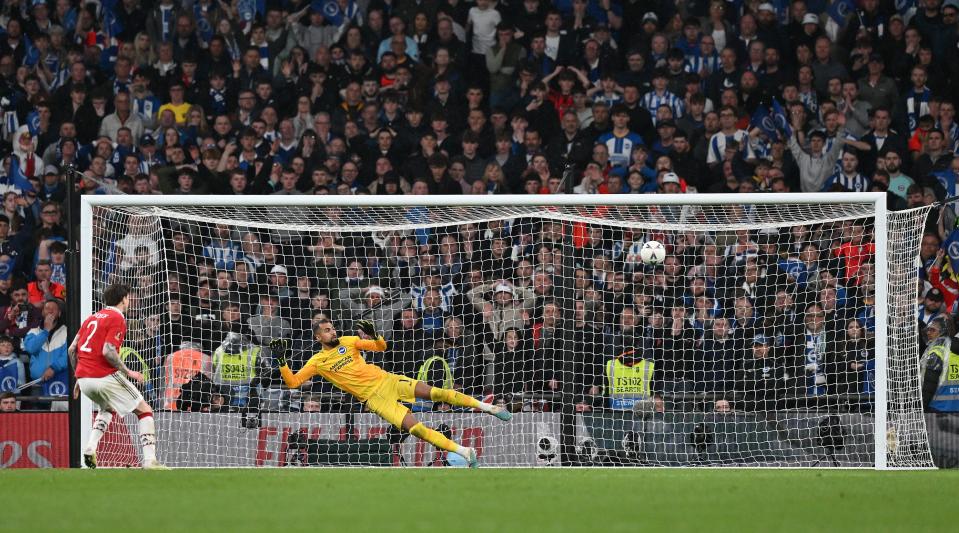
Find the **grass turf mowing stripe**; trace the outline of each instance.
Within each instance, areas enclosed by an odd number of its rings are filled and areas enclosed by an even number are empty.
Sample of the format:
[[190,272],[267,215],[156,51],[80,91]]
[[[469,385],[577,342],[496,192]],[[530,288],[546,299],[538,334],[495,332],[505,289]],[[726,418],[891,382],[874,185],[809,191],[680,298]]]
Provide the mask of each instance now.
[[948,531],[954,525],[940,503],[956,501],[959,491],[959,471],[883,472],[852,470],[534,469],[305,469],[140,471],[99,469],[95,471],[65,470],[4,471],[0,476],[4,492],[4,531],[234,531],[421,531],[449,533],[491,531],[710,531]]

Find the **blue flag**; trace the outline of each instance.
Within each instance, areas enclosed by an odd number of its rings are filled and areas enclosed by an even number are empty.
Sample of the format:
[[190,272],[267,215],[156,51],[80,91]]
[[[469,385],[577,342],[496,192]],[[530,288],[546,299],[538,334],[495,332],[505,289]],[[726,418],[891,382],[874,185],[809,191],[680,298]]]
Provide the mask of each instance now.
[[18,157],[11,157],[10,168],[10,174],[7,181],[8,183],[24,192],[33,192],[34,190],[33,186],[21,169],[20,162]]
[[25,49],[24,65],[31,68],[37,65],[40,59],[39,50],[37,49],[28,35],[24,34],[23,37],[23,41]]
[[[43,60],[47,68],[50,72],[55,74],[59,72],[60,68],[60,60],[58,56],[54,54],[48,54]],[[52,83],[56,84],[57,79],[55,77]],[[56,88],[55,86],[50,89]]]
[[41,383],[41,394],[49,396],[67,396],[69,389],[67,385],[68,379],[66,368],[54,374],[54,376],[47,381]]
[[240,16],[240,20],[245,23],[252,22],[258,15],[261,16],[265,15],[266,5],[265,0],[239,0],[237,7],[238,13]]
[[851,13],[855,13],[855,5],[854,0],[834,0],[827,11],[829,16],[840,28],[844,28],[847,23],[847,16]]
[[784,109],[776,99],[773,99],[772,110],[773,121],[777,129],[780,131],[788,138],[792,136],[792,132],[787,115]]
[[71,7],[66,13],[63,17],[61,24],[68,34],[73,31],[76,27],[78,17],[78,13],[76,8]]
[[197,32],[199,37],[202,42],[208,44],[212,38],[215,32],[212,24],[209,18],[209,12],[200,2],[194,3],[194,16],[197,26]]
[[786,26],[790,23],[789,4],[791,3],[787,0],[772,0],[772,4],[776,13],[777,18],[782,26]]
[[123,24],[116,15],[115,10],[117,0],[102,0],[101,4],[103,15],[103,27],[113,38],[123,31]]
[[103,35],[102,34],[97,36],[97,40],[101,43],[102,48],[100,56],[100,65],[103,70],[108,71],[112,71],[114,62],[116,62],[119,50],[119,43],[116,37]]
[[780,270],[797,282],[800,287],[804,287],[806,285],[808,274],[806,266],[801,260],[794,258],[783,258],[778,261],[778,266]]
[[959,272],[959,228],[955,228],[948,236],[945,243],[945,249],[953,272]]
[[240,0],[237,5],[237,9],[240,20],[245,23],[251,23],[254,19],[256,15],[256,0]]
[[764,106],[759,106],[752,116],[751,121],[752,126],[760,128],[765,136],[771,141],[778,139],[780,135],[779,135],[773,118],[770,114],[769,109]]
[[26,122],[30,133],[32,137],[37,137],[40,132],[40,120],[39,113],[35,110],[29,113],[26,118]]
[[22,383],[24,377],[22,364],[16,356],[0,364],[0,392],[18,392],[18,388]]
[[916,4],[915,0],[894,0],[895,9],[899,15],[905,16]]
[[102,271],[101,280],[104,283],[108,283],[115,271],[119,270],[119,264],[117,264],[117,248],[116,241],[108,238],[107,247],[107,253],[101,266]]
[[118,145],[115,149],[110,159],[110,163],[116,167],[121,166],[127,155],[138,155],[122,145]]
[[0,261],[0,280],[9,280],[12,275],[13,266],[12,263],[12,259],[5,259]]
[[323,16],[327,23],[335,26],[339,26],[343,24],[344,20],[351,18],[355,14],[356,10],[355,3],[351,0],[348,4],[345,13],[340,7],[336,0],[313,0],[311,3],[311,9],[322,12]]
[[933,172],[932,174],[943,187],[945,191],[945,196],[948,197],[956,196],[957,184],[957,177],[951,170],[943,170],[941,171]]

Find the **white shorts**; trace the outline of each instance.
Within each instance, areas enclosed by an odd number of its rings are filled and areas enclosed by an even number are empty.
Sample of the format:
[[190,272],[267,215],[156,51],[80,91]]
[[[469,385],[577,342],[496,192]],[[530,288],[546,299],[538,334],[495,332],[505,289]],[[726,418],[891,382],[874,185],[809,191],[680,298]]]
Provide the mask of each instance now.
[[113,411],[121,415],[130,414],[144,399],[138,389],[124,376],[118,372],[101,378],[79,378],[77,382],[82,393],[98,405],[99,409]]

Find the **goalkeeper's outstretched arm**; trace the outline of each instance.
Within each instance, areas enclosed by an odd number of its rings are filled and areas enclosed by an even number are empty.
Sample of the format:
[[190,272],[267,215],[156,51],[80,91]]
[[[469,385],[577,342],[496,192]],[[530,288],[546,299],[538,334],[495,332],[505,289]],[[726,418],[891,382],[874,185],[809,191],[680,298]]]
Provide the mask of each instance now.
[[270,343],[271,352],[273,357],[277,362],[280,368],[281,377],[288,388],[296,389],[316,375],[315,366],[311,365],[307,365],[302,368],[295,374],[291,370],[286,359],[286,354],[288,347],[288,342],[284,339],[273,339]]

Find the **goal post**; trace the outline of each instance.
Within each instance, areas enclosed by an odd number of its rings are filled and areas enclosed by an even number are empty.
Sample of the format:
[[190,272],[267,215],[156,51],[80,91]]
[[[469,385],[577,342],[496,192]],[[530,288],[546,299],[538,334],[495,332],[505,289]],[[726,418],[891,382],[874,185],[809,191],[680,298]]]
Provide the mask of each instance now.
[[[282,389],[267,347],[270,337],[288,337],[302,357],[314,350],[308,331],[318,316],[332,319],[341,336],[354,335],[355,320],[373,318],[390,344],[386,353],[365,353],[366,360],[437,386],[446,384],[513,409],[514,421],[506,425],[484,415],[421,402],[412,405],[414,416],[484,450],[481,462],[498,466],[583,465],[862,467],[889,469],[932,467],[920,394],[917,320],[918,249],[929,208],[887,213],[885,193],[816,193],[806,194],[367,196],[82,196],[81,201],[81,310],[84,317],[97,309],[101,288],[117,280],[134,287],[126,356],[150,371],[147,398],[157,413],[159,459],[172,466],[381,465],[433,465],[457,462],[401,435],[349,398],[316,380],[302,392]],[[136,465],[135,420],[117,421],[100,445],[103,465]],[[644,265],[637,257],[642,243],[661,240],[669,250],[664,265]],[[83,396],[80,440],[86,442],[95,406]]]
[[[886,469],[888,465],[888,446],[887,435],[889,424],[886,387],[879,386],[875,387],[874,414],[875,418],[874,427],[875,464],[876,469]],[[888,353],[888,312],[884,318],[880,318],[877,313],[875,332],[875,353],[877,354],[875,368],[875,378],[877,383],[886,383],[888,378],[887,365],[887,358],[878,355]],[[875,219],[875,254],[877,258],[888,257],[887,211],[886,193],[874,193],[878,196],[875,201],[876,210]],[[886,261],[876,260],[876,286],[888,285],[888,269]],[[886,291],[876,290],[875,303],[877,309],[884,309],[888,304]],[[916,353],[916,363],[917,367],[920,354]]]

